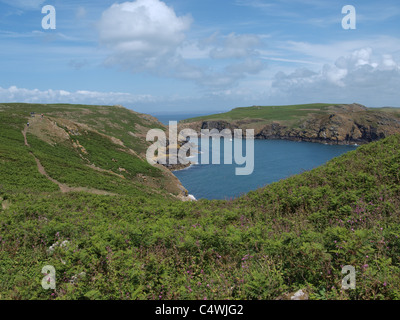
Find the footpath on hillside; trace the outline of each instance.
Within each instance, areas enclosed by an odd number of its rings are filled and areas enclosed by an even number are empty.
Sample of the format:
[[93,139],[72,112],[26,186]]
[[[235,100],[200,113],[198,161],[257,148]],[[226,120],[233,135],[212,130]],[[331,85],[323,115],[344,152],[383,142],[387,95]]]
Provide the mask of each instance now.
[[[31,152],[30,153],[36,161],[39,173],[43,175],[49,180],[54,183],[58,185],[62,193],[75,192],[85,192],[94,194],[99,195],[110,195],[114,196],[117,194],[101,190],[91,188],[81,187],[71,187],[56,180],[49,176],[40,162],[38,158],[36,158],[34,154]],[[27,132],[29,131],[29,127],[36,124],[35,123],[39,120],[36,119],[39,119],[35,117],[29,119],[29,126],[25,124],[25,128],[22,132],[24,138],[24,142],[25,146],[30,147],[30,146],[27,139]]]

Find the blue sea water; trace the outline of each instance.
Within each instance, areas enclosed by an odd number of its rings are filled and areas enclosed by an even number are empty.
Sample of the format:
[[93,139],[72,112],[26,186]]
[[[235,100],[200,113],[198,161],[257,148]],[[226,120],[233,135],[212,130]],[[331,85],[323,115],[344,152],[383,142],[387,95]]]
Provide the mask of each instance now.
[[[331,159],[349,151],[356,150],[355,146],[326,145],[317,143],[297,142],[278,140],[255,140],[254,171],[251,175],[245,176],[239,176],[235,175],[235,169],[238,167],[234,161],[232,165],[198,164],[174,173],[188,191],[198,199],[204,198],[209,199],[231,199],[266,185],[305,171],[310,170],[325,163]],[[205,115],[200,113],[187,114],[177,113],[154,113],[152,115],[158,118],[163,124],[168,125],[170,121],[179,121],[185,119]],[[221,163],[224,163],[223,154],[223,143],[221,143]],[[212,144],[210,139],[209,153],[211,158],[211,152]],[[245,146],[243,146],[243,155],[245,155]],[[199,141],[201,151],[201,138]],[[194,159],[189,160],[199,162]]]
[[158,119],[159,121],[165,125],[169,125],[169,121],[178,121],[191,118],[200,116],[204,116],[206,114],[196,113],[187,114],[177,113],[151,113],[151,115],[152,115]]
[[[210,164],[206,165],[198,164],[174,173],[188,191],[198,199],[204,198],[209,199],[229,199],[237,197],[252,190],[259,188],[271,183],[311,169],[321,165],[331,159],[349,151],[355,150],[357,147],[353,146],[327,145],[315,143],[286,141],[280,140],[254,140],[254,170],[252,174],[247,176],[239,176],[235,175],[235,170],[238,166],[234,160],[232,165],[223,164],[223,144],[221,139],[221,165]],[[243,156],[245,156],[245,145],[243,145]],[[201,139],[199,139],[200,149],[201,150]],[[210,139],[210,153],[212,144]]]

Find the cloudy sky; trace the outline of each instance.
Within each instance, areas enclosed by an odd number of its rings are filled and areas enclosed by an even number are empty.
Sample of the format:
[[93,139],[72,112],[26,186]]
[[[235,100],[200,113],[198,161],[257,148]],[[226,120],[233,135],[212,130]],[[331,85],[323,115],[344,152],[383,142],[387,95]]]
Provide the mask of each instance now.
[[[30,0],[0,0],[0,102],[21,102],[111,104],[120,104],[138,111],[147,113],[164,112],[202,113],[223,111],[242,106],[261,105],[278,105],[319,102],[338,103],[358,102],[370,107],[399,106],[400,78],[400,5],[398,0],[328,0],[141,0],[122,2],[103,0],[92,1]],[[342,7],[349,4],[356,8],[356,29],[342,29]],[[51,4],[56,10],[56,30],[42,29],[42,8]]]

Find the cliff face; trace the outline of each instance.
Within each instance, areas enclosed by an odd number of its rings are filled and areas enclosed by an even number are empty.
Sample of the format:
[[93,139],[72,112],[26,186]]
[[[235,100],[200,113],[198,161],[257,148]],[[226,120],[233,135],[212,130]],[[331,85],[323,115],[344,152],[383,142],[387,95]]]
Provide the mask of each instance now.
[[332,144],[363,144],[381,139],[393,134],[400,133],[400,118],[399,113],[391,110],[386,111],[370,109],[358,104],[350,104],[348,105],[340,105],[329,107],[327,111],[323,113],[311,113],[305,118],[299,119],[295,123],[286,121],[277,121],[272,119],[268,122],[261,119],[247,119],[230,121],[222,120],[217,120],[199,121],[181,124],[181,128],[189,127],[199,132],[202,129],[217,129],[220,131],[224,129],[228,129],[232,130],[237,129],[254,129],[255,139],[280,139],[296,141],[305,141]]
[[268,124],[257,132],[255,132],[256,137],[260,139],[282,139],[317,142],[333,144],[360,144],[378,140],[393,134],[400,132],[400,121],[392,118],[373,114],[366,114],[361,118],[350,117],[348,114],[333,114],[327,117],[309,119],[305,121],[298,127],[292,128],[276,123]]

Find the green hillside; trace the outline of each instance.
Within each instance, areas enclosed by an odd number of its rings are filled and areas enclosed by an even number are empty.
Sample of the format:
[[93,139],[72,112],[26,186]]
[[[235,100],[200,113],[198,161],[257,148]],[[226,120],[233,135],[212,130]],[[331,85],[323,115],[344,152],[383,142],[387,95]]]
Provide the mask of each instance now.
[[[151,167],[140,156],[146,147],[141,129],[161,125],[155,120],[119,107],[93,106],[2,104],[0,111],[0,299],[155,299],[276,299],[301,289],[308,293],[310,299],[400,299],[400,135],[393,135],[383,140],[365,145],[318,168],[273,184],[230,201],[214,201],[182,202],[171,191],[171,178],[160,168]],[[354,266],[357,272],[356,290],[341,290],[344,265]],[[42,278],[41,269],[47,265],[55,266],[57,284],[55,289],[44,290],[41,285]],[[34,110],[36,118],[29,118]]]
[[[289,121],[294,120],[295,122],[311,115],[317,115],[330,114],[339,110],[341,106],[345,106],[347,105],[320,103],[316,103],[312,104],[293,105],[273,106],[256,106],[235,108],[228,112],[208,115],[185,119],[180,122],[184,123],[188,123],[197,121],[216,120],[234,121],[235,120],[248,120],[252,119],[257,120],[265,120],[266,122],[273,121]],[[366,108],[365,111],[374,114],[378,113],[387,114],[391,114],[395,116],[400,116],[400,108],[383,107],[385,108]]]
[[[17,191],[36,192],[58,189],[55,184],[38,172],[36,158],[51,178],[70,187],[91,188],[117,194],[145,194],[162,193],[169,197],[168,191],[176,195],[180,192],[178,186],[173,185],[176,179],[166,170],[150,166],[145,159],[145,154],[148,144],[145,139],[146,132],[151,128],[166,128],[154,118],[136,113],[122,107],[112,106],[50,105],[20,104],[0,104],[1,141],[0,145],[2,165],[0,171],[3,178],[0,185],[5,192],[13,193]],[[24,133],[27,141],[25,146]],[[35,117],[30,117],[33,111]]]
[[192,122],[202,120],[224,120],[228,121],[235,120],[251,119],[274,120],[293,120],[306,116],[311,113],[324,113],[328,111],[328,107],[333,104],[317,103],[315,104],[294,105],[282,106],[256,106],[235,108],[228,112],[209,115],[186,119],[181,122],[184,123]]

